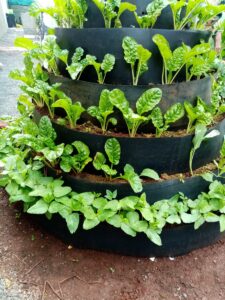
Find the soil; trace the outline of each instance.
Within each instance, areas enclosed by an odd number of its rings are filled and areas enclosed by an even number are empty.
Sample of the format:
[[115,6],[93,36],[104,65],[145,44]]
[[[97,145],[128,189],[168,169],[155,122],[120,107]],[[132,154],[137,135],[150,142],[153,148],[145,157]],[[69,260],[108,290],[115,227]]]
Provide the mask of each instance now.
[[8,205],[8,199],[4,191],[0,189],[0,246],[0,274],[6,278],[7,287],[11,282],[17,283],[21,288],[21,292],[29,295],[28,299],[24,297],[20,299],[71,300],[156,300],[162,299],[171,300],[177,299],[206,300],[219,300],[225,298],[225,239],[210,247],[195,251],[183,257],[158,259],[152,258],[141,259],[133,257],[128,257],[72,248],[44,232],[41,228],[34,223],[31,216],[25,215],[20,215],[16,208]]

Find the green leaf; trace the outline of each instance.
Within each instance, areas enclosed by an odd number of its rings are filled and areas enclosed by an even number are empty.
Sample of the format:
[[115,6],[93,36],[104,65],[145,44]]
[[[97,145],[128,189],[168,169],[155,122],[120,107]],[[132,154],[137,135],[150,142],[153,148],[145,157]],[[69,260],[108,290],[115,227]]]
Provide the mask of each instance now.
[[102,168],[101,168],[104,173],[111,177],[116,175],[117,173],[117,171],[111,168],[107,165],[103,165]]
[[167,65],[169,59],[171,59],[173,55],[172,51],[171,51],[169,43],[164,36],[160,34],[157,34],[153,36],[153,41],[158,47],[162,57],[163,57],[164,63]]
[[115,63],[115,56],[110,54],[106,54],[104,57],[104,58],[101,65],[101,69],[106,73],[111,72],[113,70]]
[[145,233],[146,233],[147,237],[155,244],[159,246],[162,246],[162,242],[160,237],[158,233],[155,230],[148,228]]
[[186,224],[195,223],[198,219],[198,215],[194,215],[183,212],[181,215],[181,217],[182,221]]
[[134,237],[136,236],[136,232],[127,224],[126,223],[122,223],[121,226],[121,228],[126,234],[131,236]]
[[220,232],[224,232],[225,230],[225,215],[221,215],[219,219],[220,227]]
[[50,203],[48,210],[49,213],[54,214],[58,213],[62,210],[63,206],[62,204],[55,201],[54,201]]
[[75,213],[71,214],[66,217],[66,220],[67,226],[71,234],[73,234],[77,231],[79,224],[79,214]]
[[112,104],[121,111],[123,115],[128,114],[129,114],[129,103],[126,98],[124,93],[120,90],[118,89],[114,89],[114,90],[110,92],[109,97]]
[[162,96],[162,91],[158,88],[152,88],[143,93],[141,97],[138,100],[136,104],[138,114],[142,115],[142,114],[150,112],[161,100]]
[[83,224],[83,228],[84,230],[88,230],[92,229],[97,226],[100,222],[98,219],[99,218],[94,218],[96,219],[90,219],[92,220],[86,219],[85,220]]
[[33,40],[29,39],[30,38],[21,37],[17,37],[14,42],[14,46],[16,47],[20,47],[25,49],[28,50],[32,50],[38,47],[38,44],[34,43]]
[[97,209],[102,209],[106,206],[108,202],[105,198],[101,197],[97,198],[93,201],[93,206]]
[[107,222],[108,223],[113,226],[117,228],[120,228],[122,224],[122,220],[123,221],[121,216],[119,215],[115,215],[111,217],[106,220]]
[[106,161],[106,159],[104,155],[105,154],[103,154],[99,152],[97,152],[94,158],[93,163],[94,168],[99,171],[101,170]]
[[138,58],[138,45],[134,38],[128,37],[128,36],[123,39],[123,41],[122,45],[124,52],[124,58],[126,62],[132,65],[134,65],[136,61]]
[[142,177],[146,177],[156,180],[156,181],[160,180],[160,178],[157,172],[151,169],[147,168],[143,170],[140,176]]
[[54,196],[57,198],[59,198],[67,195],[73,190],[69,187],[55,187],[54,190]]
[[113,200],[109,201],[104,207],[104,210],[108,210],[117,211],[120,209],[120,204],[118,200]]
[[118,165],[120,161],[121,152],[121,148],[119,143],[117,139],[113,138],[106,140],[105,149],[105,151],[107,155],[110,162],[114,165]]
[[27,213],[32,214],[37,214],[39,215],[47,213],[49,205],[48,207],[48,205],[44,200],[40,200],[35,203],[37,204],[35,204],[28,209]]
[[106,89],[104,89],[101,93],[99,103],[99,110],[102,115],[107,114],[107,115],[112,113],[113,111],[113,105],[110,100],[110,91]]
[[213,182],[214,176],[214,174],[209,172],[207,173],[205,173],[200,176],[205,180],[209,182]]
[[183,105],[181,103],[177,103],[173,105],[172,105],[166,113],[164,117],[167,125],[168,124],[174,123],[183,117],[185,113]]
[[128,181],[131,186],[131,187],[135,193],[139,193],[143,190],[142,183],[142,182],[139,176],[135,173],[134,169],[131,165],[127,164],[126,165],[124,168],[124,175],[120,177]]

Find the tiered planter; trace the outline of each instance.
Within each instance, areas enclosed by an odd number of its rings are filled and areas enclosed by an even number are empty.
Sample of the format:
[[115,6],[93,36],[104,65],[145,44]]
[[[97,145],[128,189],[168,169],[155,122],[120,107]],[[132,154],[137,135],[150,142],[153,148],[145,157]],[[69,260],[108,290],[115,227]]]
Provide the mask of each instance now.
[[[107,29],[103,28],[102,17],[90,0],[90,6],[88,16],[89,20],[85,29],[56,29],[57,42],[61,48],[69,50],[70,59],[76,47],[82,47],[86,53],[94,55],[101,61],[107,52],[116,56],[116,68],[107,75],[106,84],[102,85],[96,83],[97,79],[95,74],[89,67],[83,74],[80,81],[74,81],[69,78],[64,64],[58,64],[63,77],[49,74],[50,83],[61,82],[63,91],[75,101],[80,101],[85,108],[98,104],[101,90],[118,88],[123,90],[133,109],[138,98],[143,92],[152,87],[160,87],[163,92],[163,98],[159,105],[164,113],[172,105],[178,102],[183,103],[187,100],[194,104],[198,96],[207,103],[211,101],[211,81],[209,77],[204,79],[187,82],[182,82],[183,74],[178,79],[178,83],[170,85],[161,85],[162,60],[156,45],[152,42],[152,38],[157,32],[163,35],[169,40],[172,50],[184,43],[192,47],[202,40],[209,41],[210,32],[200,31],[179,31],[167,30],[172,28],[172,21],[170,9],[165,9],[155,28],[168,28],[166,29],[143,29],[133,28]],[[120,253],[128,255],[149,256],[158,256],[181,255],[193,250],[213,243],[221,237],[218,224],[206,224],[196,231],[192,225],[183,225],[166,227],[162,234],[162,247],[156,246],[140,233],[134,238],[127,236],[120,230],[103,223],[93,230],[87,232],[79,228],[75,235],[70,235],[63,220],[59,217],[54,217],[51,221],[38,216],[37,220],[43,224],[48,230],[66,242],[79,247]],[[151,168],[160,173],[174,174],[189,172],[189,158],[194,135],[154,138],[142,135],[132,139],[126,135],[116,135],[111,132],[105,135],[71,129],[65,126],[60,125],[53,121],[53,125],[57,133],[57,142],[62,143],[71,143],[77,140],[84,142],[90,149],[92,157],[99,151],[103,153],[106,140],[110,137],[116,137],[121,144],[121,160],[117,171],[122,172],[124,165],[130,163],[139,174],[144,168]],[[186,178],[184,183],[177,179],[156,182],[147,181],[143,183],[143,190],[147,195],[148,202],[153,203],[162,199],[168,199],[177,193],[182,192],[189,197],[195,198],[202,192],[207,192],[209,184],[199,176]],[[129,185],[123,182],[115,180],[111,182],[83,174],[79,176],[73,176],[69,174],[57,174],[51,168],[47,173],[54,176],[62,176],[66,185],[70,186],[77,192],[91,191],[105,193],[106,190],[117,190],[119,198],[134,194]],[[149,63],[149,70],[141,78],[139,86],[131,86],[130,66],[124,61],[122,45],[122,41],[125,36],[133,37],[141,44],[152,52],[152,57]],[[225,129],[225,120],[221,120],[207,131],[215,129],[220,131],[220,135],[204,142],[196,153],[193,164],[193,170],[202,167],[217,158],[224,139]],[[124,14],[122,21],[125,26],[136,25],[134,18]],[[145,0],[137,6],[139,14],[143,13],[149,1]],[[187,119],[183,118],[182,120],[173,125],[174,129],[187,125]],[[34,117],[37,122],[44,113],[36,110]],[[122,122],[121,115],[118,122]]]

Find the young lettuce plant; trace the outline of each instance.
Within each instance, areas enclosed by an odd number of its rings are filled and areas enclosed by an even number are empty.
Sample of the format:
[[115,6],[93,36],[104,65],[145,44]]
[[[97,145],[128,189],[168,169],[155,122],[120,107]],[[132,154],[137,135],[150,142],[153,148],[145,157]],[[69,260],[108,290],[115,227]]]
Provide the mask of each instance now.
[[[77,174],[81,173],[84,169],[92,160],[90,156],[90,151],[87,145],[80,141],[76,141],[70,145],[66,145],[64,149],[64,151],[61,157],[60,163],[60,167],[64,172],[68,173],[72,171],[76,174]],[[75,147],[77,154],[73,155],[74,149]]]
[[138,85],[139,80],[142,74],[148,71],[148,62],[152,55],[152,54],[149,50],[144,48],[142,45],[137,43],[134,38],[126,36],[123,40],[122,46],[124,51],[124,58],[127,63],[130,64],[131,68],[132,78],[133,85]]
[[132,12],[136,10],[136,6],[128,2],[121,2],[121,0],[92,0],[97,7],[100,11],[104,19],[105,26],[106,28],[110,28],[112,27],[112,23],[114,20],[115,27],[122,27],[122,25],[120,19],[121,15],[127,10]]
[[168,6],[172,1],[173,0],[155,0],[148,4],[148,5],[146,8],[146,10],[147,14],[140,16],[135,12],[134,15],[135,13],[136,20],[140,28],[153,28],[158,18],[161,14],[162,10]]
[[206,126],[200,123],[196,125],[195,130],[195,135],[192,142],[193,143],[193,147],[190,153],[189,163],[189,167],[191,175],[193,176],[193,160],[196,152],[200,147],[205,140],[209,139],[214,138],[220,135],[220,132],[217,130],[213,130],[207,134],[207,130]]
[[[183,68],[186,67],[186,80],[190,80],[194,75],[200,78],[201,76],[206,74],[210,69],[212,65],[213,58],[215,58],[214,51],[212,53],[211,48],[209,43],[202,43],[197,45],[192,48],[184,44],[173,51],[171,49],[169,43],[165,37],[160,34],[153,35],[153,41],[157,46],[160,52],[163,59],[162,84],[172,84],[175,80]],[[202,57],[199,55],[204,55]]]
[[180,103],[176,103],[170,107],[164,115],[159,107],[154,108],[150,116],[150,118],[153,124],[156,129],[156,137],[160,137],[170,126],[172,124],[176,122],[182,118],[185,114],[185,111],[183,105]]
[[130,107],[130,105],[126,98],[124,93],[120,89],[115,89],[111,91],[109,95],[111,103],[118,109],[120,110],[126,123],[130,137],[135,137],[140,126],[145,123],[149,121],[151,116],[151,111],[158,105],[161,100],[162,96],[162,91],[157,88],[152,88],[143,93],[136,103],[137,114]]
[[200,123],[206,126],[208,126],[211,124],[212,124],[214,117],[214,111],[212,106],[211,105],[207,105],[202,99],[198,98],[196,106],[193,106],[190,102],[186,101],[184,103],[184,107],[189,121],[187,129],[187,133],[189,133],[193,131],[196,125]]
[[54,0],[54,6],[49,6],[51,7],[44,8],[39,5],[38,6],[34,3],[30,11],[32,16],[37,17],[42,13],[45,13],[51,16],[56,22],[58,26],[58,27],[71,28],[83,28],[84,26],[85,21],[87,20],[85,16],[88,8],[86,1],[87,0],[67,0],[63,1],[59,0]]
[[67,98],[57,100],[52,106],[54,108],[62,108],[66,113],[70,128],[74,129],[76,127],[77,123],[81,116],[81,115],[85,110],[82,106],[80,102],[77,102],[73,104],[72,100],[70,98],[66,97]]
[[81,47],[77,47],[75,51],[74,55],[73,55],[71,64],[67,65],[67,69],[72,79],[74,80],[78,79],[79,80],[82,74],[86,67],[91,66],[93,66],[97,74],[99,84],[104,84],[107,74],[113,70],[115,63],[115,56],[108,54],[105,55],[103,60],[102,63],[96,62],[97,58],[94,56],[90,55],[86,55],[86,57],[84,57],[84,51]]
[[114,118],[109,116],[112,115],[114,112],[114,105],[111,103],[109,95],[110,95],[110,91],[105,89],[106,90],[103,90],[100,96],[99,104],[98,108],[97,106],[92,106],[87,109],[87,111],[92,117],[97,119],[99,122],[101,126],[103,134],[108,130],[108,127],[110,123],[115,126],[117,124],[117,120]]

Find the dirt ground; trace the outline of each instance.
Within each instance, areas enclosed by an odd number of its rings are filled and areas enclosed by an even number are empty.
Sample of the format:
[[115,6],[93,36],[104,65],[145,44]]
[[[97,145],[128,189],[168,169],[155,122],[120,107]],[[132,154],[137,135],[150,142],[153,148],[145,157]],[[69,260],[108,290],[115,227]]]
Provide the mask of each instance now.
[[58,299],[69,300],[148,300],[169,299],[214,300],[225,299],[225,241],[221,241],[210,247],[196,251],[183,257],[158,259],[151,258],[141,259],[72,248],[46,233],[33,222],[31,218],[25,215],[20,215],[14,207],[8,205],[7,196],[4,191],[0,189],[0,276],[5,279],[6,288],[17,288],[20,292],[21,298],[6,298],[0,299],[37,299],[54,300]]

